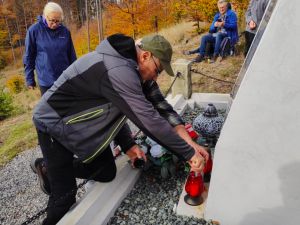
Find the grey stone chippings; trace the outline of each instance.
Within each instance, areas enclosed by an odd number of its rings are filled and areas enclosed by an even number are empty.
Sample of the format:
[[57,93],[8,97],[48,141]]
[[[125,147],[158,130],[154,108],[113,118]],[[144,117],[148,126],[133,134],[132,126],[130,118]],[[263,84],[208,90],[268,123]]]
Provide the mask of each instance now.
[[[168,224],[172,225],[175,224],[193,224],[206,224],[205,220],[175,215],[173,211],[174,204],[178,202],[187,174],[187,173],[182,170],[178,171],[176,175],[168,179],[162,179],[160,176],[160,172],[158,168],[153,168],[147,172],[143,172],[141,176],[130,193],[123,201],[108,224],[111,225],[118,224],[118,221],[123,221],[127,224],[155,224],[159,225]],[[141,201],[136,202],[137,197]]]
[[[39,186],[37,175],[32,172],[30,165],[31,160],[42,156],[39,146],[35,148],[22,152],[4,167],[0,169],[0,225],[17,225],[21,224],[47,206],[48,196],[42,192]],[[41,224],[46,215],[44,214],[39,218],[30,224],[36,225]],[[82,196],[84,192],[84,189],[78,190],[78,195]],[[79,179],[77,182],[81,182]]]

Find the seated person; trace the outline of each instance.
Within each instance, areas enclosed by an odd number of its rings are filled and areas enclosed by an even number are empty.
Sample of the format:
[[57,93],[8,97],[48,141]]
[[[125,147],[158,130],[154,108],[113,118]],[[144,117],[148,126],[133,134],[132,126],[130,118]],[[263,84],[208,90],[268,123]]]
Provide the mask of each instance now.
[[183,53],[187,54],[191,54],[198,53],[200,54],[192,61],[195,62],[200,62],[204,59],[206,50],[209,43],[213,45],[214,49],[213,56],[211,62],[214,62],[217,58],[219,56],[221,43],[225,37],[230,37],[231,46],[234,46],[238,40],[237,16],[236,16],[235,12],[228,8],[228,4],[227,0],[220,0],[217,2],[219,11],[214,17],[214,19],[210,27],[209,34],[202,36],[200,47],[193,51],[188,51]]

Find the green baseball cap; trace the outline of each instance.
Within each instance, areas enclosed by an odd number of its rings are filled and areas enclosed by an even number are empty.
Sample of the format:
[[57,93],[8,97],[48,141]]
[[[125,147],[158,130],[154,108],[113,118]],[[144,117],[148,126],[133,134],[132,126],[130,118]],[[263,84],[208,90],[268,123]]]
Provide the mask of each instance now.
[[155,57],[159,59],[161,64],[162,64],[163,68],[170,76],[174,76],[174,72],[173,71],[170,62],[171,64],[172,53],[173,53],[171,45],[163,36],[159,35],[150,35],[143,37],[139,46],[144,50],[146,51],[150,51]]

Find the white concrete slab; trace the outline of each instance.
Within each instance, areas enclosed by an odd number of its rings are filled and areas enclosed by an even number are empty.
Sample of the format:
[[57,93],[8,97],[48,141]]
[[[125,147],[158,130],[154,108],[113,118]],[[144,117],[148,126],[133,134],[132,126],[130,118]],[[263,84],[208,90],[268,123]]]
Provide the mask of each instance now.
[[299,42],[300,30],[300,0],[278,0],[268,25],[255,53],[231,107],[216,147],[214,158],[214,164],[205,214],[206,219],[216,219],[223,225],[290,225],[300,224],[300,150],[299,134],[300,130],[300,91],[299,58],[300,46]]
[[116,161],[117,167],[117,176],[112,182],[106,183],[95,182],[95,183],[91,189],[59,222],[58,225],[81,225],[85,224],[94,225],[106,225],[109,220],[113,215],[115,211],[120,204],[122,200],[126,197],[139,177],[141,172],[136,169],[132,169],[128,162],[127,163],[128,157],[126,156],[122,156]]
[[200,107],[201,108],[205,108],[209,103],[213,103],[216,107],[218,109],[223,110],[227,110],[228,105],[231,101],[231,98],[229,94],[208,93],[207,93],[193,93],[191,97],[191,99],[195,101],[196,106]]
[[183,190],[180,196],[180,198],[178,204],[176,208],[176,213],[179,215],[188,216],[198,218],[204,218],[204,214],[207,200],[209,184],[205,183],[205,190],[202,194],[201,197],[202,197],[204,201],[201,205],[197,206],[191,206],[185,203],[184,200],[185,195],[187,194],[184,187],[183,185]]
[[172,95],[168,95],[166,98],[167,102],[172,105],[174,110],[180,115],[183,115],[184,111],[186,110],[188,106],[187,102],[182,94],[179,94],[172,97]]

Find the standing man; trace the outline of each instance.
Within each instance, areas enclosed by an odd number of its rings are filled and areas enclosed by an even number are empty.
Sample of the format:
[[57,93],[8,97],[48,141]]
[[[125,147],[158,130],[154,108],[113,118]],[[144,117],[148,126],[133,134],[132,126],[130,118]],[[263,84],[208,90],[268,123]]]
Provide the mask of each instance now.
[[140,157],[146,160],[145,154],[133,140],[125,118],[128,118],[148,136],[190,164],[192,170],[200,172],[203,168],[205,159],[208,160],[208,154],[204,148],[193,142],[185,130],[183,123],[180,117],[166,101],[162,95],[156,82],[158,76],[164,69],[169,75],[175,76],[171,67],[172,49],[170,43],[163,37],[159,35],[153,35],[145,37],[136,46],[133,39],[123,35],[117,34],[109,37],[100,43],[96,50],[80,58],[66,69],[50,89],[45,93],[34,111],[33,119],[38,132],[38,137],[44,158],[35,160],[34,166],[40,181],[50,195],[47,212],[47,217],[43,224],[50,225],[57,223],[75,202],[76,188],[75,177],[92,179],[102,182],[108,182],[114,179],[116,172],[116,165],[109,144],[114,139],[133,162]]
[[247,10],[245,15],[246,21],[245,42],[245,50],[244,54],[246,58],[246,56],[249,50],[255,36],[260,23],[262,19],[267,6],[269,2],[269,0],[250,0],[250,2]]
[[49,89],[66,68],[76,60],[76,56],[70,32],[62,23],[63,17],[64,17],[62,8],[57,3],[49,2],[44,6],[43,15],[38,17],[38,22],[30,27],[27,32],[25,42],[25,53],[23,59],[25,70],[26,83],[29,89],[36,87],[36,82],[34,76],[34,70],[36,70],[39,87],[42,95]]

